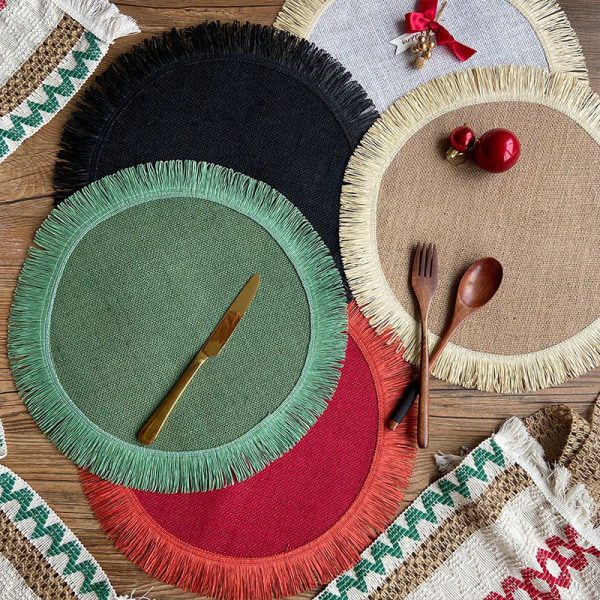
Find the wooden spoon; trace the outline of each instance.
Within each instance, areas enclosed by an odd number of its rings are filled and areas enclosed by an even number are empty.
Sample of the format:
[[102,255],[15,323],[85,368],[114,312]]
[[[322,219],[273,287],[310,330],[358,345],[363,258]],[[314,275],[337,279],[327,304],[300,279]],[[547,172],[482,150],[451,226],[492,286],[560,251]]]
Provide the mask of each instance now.
[[449,325],[430,359],[429,365],[431,370],[455,331],[467,318],[478,311],[491,300],[499,288],[503,275],[503,268],[499,261],[490,257],[485,257],[472,264],[463,275],[459,284],[453,316]]
[[[429,361],[429,371],[431,371],[454,332],[467,318],[478,311],[493,298],[501,283],[503,275],[502,265],[495,258],[487,257],[479,260],[472,264],[463,275],[459,284],[453,316],[451,321]],[[419,380],[415,380],[407,389],[396,407],[389,422],[390,429],[395,430],[406,414],[419,393]]]

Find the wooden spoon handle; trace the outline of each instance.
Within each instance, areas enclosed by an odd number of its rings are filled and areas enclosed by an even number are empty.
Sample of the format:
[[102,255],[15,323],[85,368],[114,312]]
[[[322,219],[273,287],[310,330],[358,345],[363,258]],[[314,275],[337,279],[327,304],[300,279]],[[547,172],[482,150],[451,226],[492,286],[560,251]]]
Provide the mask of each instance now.
[[428,316],[426,312],[422,317],[421,350],[420,393],[418,419],[418,446],[421,448],[427,448],[429,439],[429,366],[428,329]]

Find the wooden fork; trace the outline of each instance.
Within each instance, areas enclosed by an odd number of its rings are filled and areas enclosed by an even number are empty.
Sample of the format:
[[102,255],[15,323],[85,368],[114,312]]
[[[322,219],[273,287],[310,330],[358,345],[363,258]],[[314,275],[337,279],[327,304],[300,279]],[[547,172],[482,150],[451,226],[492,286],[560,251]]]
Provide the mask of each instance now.
[[420,394],[418,418],[418,444],[420,448],[427,448],[429,439],[429,359],[428,336],[428,315],[431,303],[436,291],[438,282],[438,263],[436,246],[432,244],[418,244],[413,262],[412,275],[412,286],[418,301],[421,317],[421,350],[420,373]]

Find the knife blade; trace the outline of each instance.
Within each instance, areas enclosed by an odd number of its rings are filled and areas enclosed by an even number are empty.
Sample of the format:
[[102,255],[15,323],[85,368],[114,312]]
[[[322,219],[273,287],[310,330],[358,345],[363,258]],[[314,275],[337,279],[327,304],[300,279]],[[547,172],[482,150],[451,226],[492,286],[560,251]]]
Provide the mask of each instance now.
[[211,335],[206,342],[201,351],[208,357],[216,356],[221,350],[232,334],[250,305],[257,291],[260,281],[260,274],[254,274],[248,281],[244,287],[235,299]]
[[200,367],[208,358],[217,356],[231,336],[252,302],[257,291],[260,281],[260,274],[253,274],[233,302],[200,351],[188,366],[172,389],[138,432],[138,440],[145,445],[151,444],[157,437],[173,409]]

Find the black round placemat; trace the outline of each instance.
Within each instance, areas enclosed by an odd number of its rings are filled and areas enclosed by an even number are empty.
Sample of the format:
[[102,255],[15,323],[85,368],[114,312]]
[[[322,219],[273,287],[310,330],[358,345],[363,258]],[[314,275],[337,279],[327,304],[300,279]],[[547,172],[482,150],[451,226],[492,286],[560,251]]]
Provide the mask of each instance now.
[[123,55],[87,91],[65,128],[55,175],[55,186],[58,201],[93,181],[129,166],[161,160],[183,159],[202,160],[226,166],[273,186],[295,204],[313,225],[339,262],[338,223],[341,186],[346,165],[357,143],[378,115],[361,86],[328,54],[306,41],[270,27],[246,24],[222,25],[214,22],[183,30],[174,30],[152,38]]

